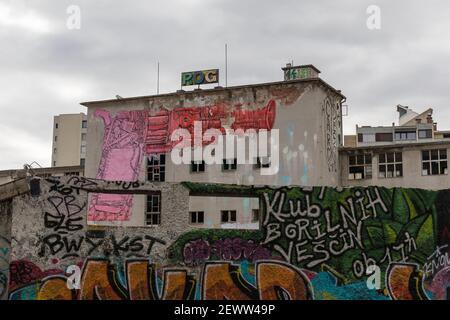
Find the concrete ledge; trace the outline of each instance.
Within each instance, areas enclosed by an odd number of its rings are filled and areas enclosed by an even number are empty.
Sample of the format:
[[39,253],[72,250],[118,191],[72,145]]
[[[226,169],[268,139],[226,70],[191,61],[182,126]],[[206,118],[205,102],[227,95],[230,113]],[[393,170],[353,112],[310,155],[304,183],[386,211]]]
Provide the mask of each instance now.
[[18,196],[29,192],[30,190],[29,184],[27,180],[28,179],[23,178],[21,179],[15,180],[13,181],[0,186],[0,201],[2,201],[10,199],[16,196]]

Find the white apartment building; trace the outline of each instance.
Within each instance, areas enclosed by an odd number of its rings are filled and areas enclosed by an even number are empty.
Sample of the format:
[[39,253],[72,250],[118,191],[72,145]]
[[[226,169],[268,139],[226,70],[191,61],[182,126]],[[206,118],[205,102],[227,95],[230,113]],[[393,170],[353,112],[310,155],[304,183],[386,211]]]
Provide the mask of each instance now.
[[78,114],[63,114],[54,116],[53,131],[53,136],[51,164],[52,167],[81,166],[85,165],[86,151],[87,123],[87,117],[83,112]]
[[397,111],[399,115],[399,124],[390,126],[356,126],[356,136],[345,136],[345,142],[344,147],[340,149],[341,180],[342,186],[362,186],[373,185],[389,187],[411,187],[426,189],[445,189],[450,188],[450,179],[448,173],[448,155],[450,151],[450,135],[448,131],[437,131],[437,124],[433,119],[433,109],[429,108],[420,114],[405,106],[397,105]]

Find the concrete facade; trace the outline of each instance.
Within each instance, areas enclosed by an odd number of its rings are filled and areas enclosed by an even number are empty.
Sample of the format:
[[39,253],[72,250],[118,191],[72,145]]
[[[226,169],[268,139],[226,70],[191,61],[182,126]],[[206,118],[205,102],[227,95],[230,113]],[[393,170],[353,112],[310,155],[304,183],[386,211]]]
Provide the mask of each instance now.
[[344,147],[340,149],[340,169],[342,186],[364,186],[373,185],[389,187],[411,187],[436,190],[450,188],[450,181],[448,173],[448,153],[450,149],[450,138],[445,135],[445,131],[437,131],[437,123],[433,119],[433,109],[429,108],[420,114],[405,106],[398,105],[397,109],[399,116],[399,125],[373,127],[369,126],[356,127],[356,136],[346,136]]
[[[318,77],[311,79],[286,81],[266,84],[192,91],[156,96],[130,98],[82,103],[87,107],[88,130],[85,177],[109,180],[147,181],[149,172],[147,165],[152,154],[165,154],[164,181],[174,183],[185,181],[245,185],[312,185],[335,186],[340,185],[338,148],[342,143],[342,124],[341,103],[344,97]],[[192,131],[194,119],[203,121],[203,132],[208,128],[234,129],[238,128],[258,130],[268,129],[269,137],[276,128],[279,134],[279,146],[275,151],[279,157],[278,173],[271,175],[262,175],[260,169],[249,162],[249,144],[247,144],[246,164],[237,164],[236,169],[225,171],[222,164],[206,164],[204,172],[193,172],[190,164],[174,164],[171,159],[170,148],[160,151],[170,140],[170,128],[184,128]],[[203,227],[219,226],[223,228],[239,228],[254,229],[255,225],[251,220],[252,210],[251,199],[229,198],[225,201],[219,200],[198,201],[192,210],[205,212]],[[108,209],[100,205],[94,205],[92,211],[88,218],[90,225],[146,226],[143,215],[148,209],[147,196],[118,197],[97,195],[89,203],[118,203],[130,207],[124,217],[105,216],[104,210],[116,211],[111,204]],[[237,210],[237,220],[231,224],[220,222],[221,213],[225,210]],[[202,145],[203,150],[211,146]]]
[[53,136],[51,164],[52,167],[59,167],[84,165],[84,160],[86,156],[86,145],[87,123],[87,118],[85,114],[81,113],[79,114],[62,114],[54,117],[53,130]]
[[[408,144],[393,146],[389,146],[349,148],[343,148],[340,152],[341,176],[342,186],[346,187],[353,186],[369,186],[402,187],[407,186],[413,188],[417,188],[437,190],[445,189],[450,187],[450,179],[448,174],[448,170],[441,174],[429,174],[425,175],[422,171],[423,167],[422,155],[422,151],[441,150],[445,150],[448,155],[450,151],[450,141],[448,142],[435,142],[416,144]],[[360,179],[349,179],[349,155],[370,154],[371,156],[372,177]],[[402,153],[402,175],[399,177],[380,177],[380,154],[395,153]],[[439,162],[448,163],[448,159]]]
[[[253,165],[238,165],[237,171],[223,172],[221,165],[207,165],[205,172],[197,173],[190,173],[190,165],[173,165],[170,159],[170,154],[166,153],[166,181],[173,182],[187,181],[244,184],[260,184],[283,185],[295,184],[310,185],[339,185],[337,150],[342,140],[341,95],[319,79],[280,82],[271,84],[253,85],[223,89],[214,89],[146,97],[84,103],[88,108],[88,127],[86,169],[86,177],[97,177],[102,156],[102,146],[104,142],[104,123],[95,113],[100,109],[106,110],[112,117],[120,111],[142,110],[155,114],[163,108],[170,110],[222,105],[232,106],[243,105],[246,110],[254,110],[266,106],[269,101],[274,100],[276,111],[273,129],[280,129],[280,166],[278,174],[271,176],[261,176]],[[144,156],[139,167],[139,181],[146,180],[146,160]],[[231,124],[234,119],[223,119],[224,127]]]

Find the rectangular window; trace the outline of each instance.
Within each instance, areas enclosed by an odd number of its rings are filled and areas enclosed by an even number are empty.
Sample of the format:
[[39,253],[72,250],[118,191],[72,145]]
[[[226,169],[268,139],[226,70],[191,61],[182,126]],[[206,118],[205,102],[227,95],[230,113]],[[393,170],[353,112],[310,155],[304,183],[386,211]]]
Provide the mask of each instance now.
[[80,166],[85,166],[85,160],[86,159],[82,158],[80,160]]
[[416,132],[414,131],[406,131],[404,132],[396,132],[395,135],[395,140],[400,141],[412,140],[416,140]]
[[235,158],[233,159],[224,159],[223,161],[222,170],[225,171],[229,171],[236,170],[237,168],[237,159]]
[[56,129],[58,129],[58,123],[56,123],[55,126]]
[[146,196],[148,197],[147,198],[146,217],[146,225],[159,225],[161,222],[161,193],[159,192],[154,192]]
[[82,141],[86,141],[86,133],[82,133],[81,135],[81,139]]
[[432,130],[430,129],[426,129],[428,130],[420,130],[418,131],[418,135],[419,139],[423,139],[432,138]]
[[252,222],[258,222],[259,220],[259,209],[252,209]]
[[87,120],[82,120],[82,128],[87,128]]
[[54,138],[55,143],[56,142],[58,137],[56,135]]
[[355,154],[349,155],[349,173],[348,180],[372,179],[372,154],[368,153],[363,153],[359,154]]
[[362,142],[374,142],[376,141],[375,136],[375,134],[373,133],[363,133],[362,136]]
[[389,152],[387,153],[383,153],[379,154],[379,167],[378,177],[383,179],[384,178],[390,178],[401,177],[403,176],[402,157],[402,152]]
[[236,221],[236,210],[222,210],[221,213],[221,222],[224,223],[235,223]]
[[191,172],[204,172],[205,170],[205,162],[203,161],[192,161],[191,164]]
[[393,137],[392,133],[376,133],[376,141],[379,142],[391,142],[393,141]]
[[447,149],[436,149],[434,150],[422,150],[422,175],[426,176],[427,175],[444,175],[448,174],[448,166]]
[[163,154],[154,154],[148,157],[147,162],[147,177],[148,181],[165,181],[165,171],[166,159],[166,155],[162,153]]
[[53,161],[53,167],[57,166],[56,165],[56,161]]
[[190,213],[189,211],[190,219],[190,223],[193,224],[203,224],[204,222],[204,212],[202,211],[191,211]]
[[257,162],[255,166],[257,168],[269,168],[270,166],[270,158],[268,157],[257,157],[256,162]]
[[85,154],[86,152],[86,145],[81,145],[81,146],[80,150],[81,154]]
[[54,148],[53,153],[56,154],[57,152],[57,148]]

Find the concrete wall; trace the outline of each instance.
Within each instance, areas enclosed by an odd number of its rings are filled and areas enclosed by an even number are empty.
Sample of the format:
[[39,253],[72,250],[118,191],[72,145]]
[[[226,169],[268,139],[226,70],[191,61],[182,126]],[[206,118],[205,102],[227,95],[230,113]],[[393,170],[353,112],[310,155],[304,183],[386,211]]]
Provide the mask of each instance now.
[[[185,118],[178,125],[190,129],[198,108],[209,111],[201,115],[206,126],[216,123],[218,118],[222,128],[229,127],[236,123],[238,116],[228,116],[239,108],[243,109],[243,125],[253,121],[252,126],[266,125],[270,116],[260,110],[268,110],[269,106],[275,107],[272,129],[279,130],[280,145],[275,151],[279,156],[279,171],[274,175],[264,175],[252,164],[239,164],[236,171],[223,171],[221,164],[206,165],[205,172],[191,172],[190,164],[174,164],[171,160],[170,153],[166,153],[165,181],[172,182],[184,181],[252,185],[339,185],[339,166],[338,147],[342,138],[340,102],[341,96],[330,90],[319,82],[295,82],[273,85],[251,86],[236,89],[193,92],[128,100],[90,104],[88,110],[88,148],[85,173],[87,177],[94,177],[105,180],[146,181],[148,148],[157,133],[150,132],[149,122],[161,118],[161,110],[186,110],[181,114],[175,114],[179,118]],[[143,226],[143,221],[137,219],[145,212],[146,198],[134,196],[132,208],[128,208],[124,217],[117,218],[125,225]],[[114,218],[104,218],[101,212],[95,210],[87,217],[96,224],[115,225]],[[125,204],[129,199],[118,197],[109,201]],[[220,117],[221,112],[227,113],[227,117]],[[89,202],[97,203],[99,199],[95,198]],[[207,213],[214,208],[206,208]]]
[[[197,227],[204,228],[213,228],[236,229],[259,229],[259,222],[252,221],[252,210],[259,210],[259,201],[258,197],[253,198],[245,197],[233,197],[229,196],[225,197],[205,196],[191,196],[189,200],[189,211],[203,211],[205,215],[205,223]],[[237,219],[236,223],[221,223],[221,210],[235,210],[236,212]]]
[[[373,152],[372,163],[372,179],[349,180],[348,175],[349,171],[348,166],[348,156],[347,152],[341,152],[340,157],[340,167],[342,186],[372,186],[399,187],[407,186],[413,188],[418,188],[436,190],[450,188],[450,180],[449,175],[434,175],[422,176],[422,150],[441,149],[446,149],[448,155],[450,151],[450,146],[446,145],[442,146],[426,146],[419,147],[408,147],[377,150],[369,150]],[[402,152],[403,166],[403,177],[389,178],[378,178],[379,168],[379,161],[378,152]]]
[[[379,187],[341,189],[326,187],[303,188],[294,186],[281,188],[255,187],[251,189],[255,197],[259,197],[261,212],[261,230],[235,230],[191,228],[186,219],[188,211],[195,203],[189,204],[188,192],[183,185],[166,183],[161,185],[145,184],[130,186],[126,184],[71,177],[39,181],[39,189],[35,184],[31,194],[15,197],[12,203],[10,271],[8,291],[9,299],[280,299],[279,287],[287,298],[303,300],[312,299],[398,299],[405,300],[448,299],[448,285],[450,278],[449,246],[450,242],[450,190],[432,191],[413,189],[390,189]],[[167,223],[155,228],[87,226],[86,221],[87,192],[130,192],[134,194],[162,189],[168,203],[164,212]],[[7,208],[2,205],[0,215],[3,229],[8,229]],[[244,189],[238,186],[226,186],[227,192],[239,193]],[[196,188],[204,193],[214,186],[200,184]],[[370,265],[378,266],[374,273],[368,272]],[[369,275],[373,275],[375,282],[369,281]]]
[[[86,115],[81,113],[79,114],[67,114],[56,116],[54,116],[53,130],[52,159],[51,166],[76,166],[80,165],[80,159],[85,157],[85,152],[81,154],[81,146],[86,145],[86,141],[82,141],[82,133],[87,133],[87,129],[82,127],[82,121],[86,119]],[[57,140],[55,142],[55,136],[57,136]],[[56,153],[53,151],[56,147]],[[56,124],[58,124],[58,128],[56,128]]]
[[[273,99],[276,105],[276,114],[273,129],[280,129],[280,169],[277,175],[261,176],[259,170],[255,170],[253,165],[240,165],[236,172],[223,172],[220,164],[207,166],[205,173],[190,173],[190,165],[174,165],[167,155],[166,181],[174,182],[185,181],[245,184],[259,184],[282,185],[296,184],[303,185],[339,185],[337,148],[342,137],[340,101],[341,97],[317,82],[289,82],[273,85],[249,86],[236,89],[189,92],[131,100],[120,100],[109,102],[88,104],[88,134],[86,168],[86,177],[98,177],[102,157],[108,157],[101,148],[104,142],[105,126],[101,118],[94,114],[101,109],[108,111],[112,118],[121,111],[143,110],[153,115],[162,109],[173,110],[177,108],[192,108],[208,106],[233,106],[241,104],[245,110],[254,110],[263,108]],[[140,164],[138,179],[143,182],[146,178],[146,157],[142,156]],[[234,119],[223,119],[222,125],[226,127],[232,123]]]

